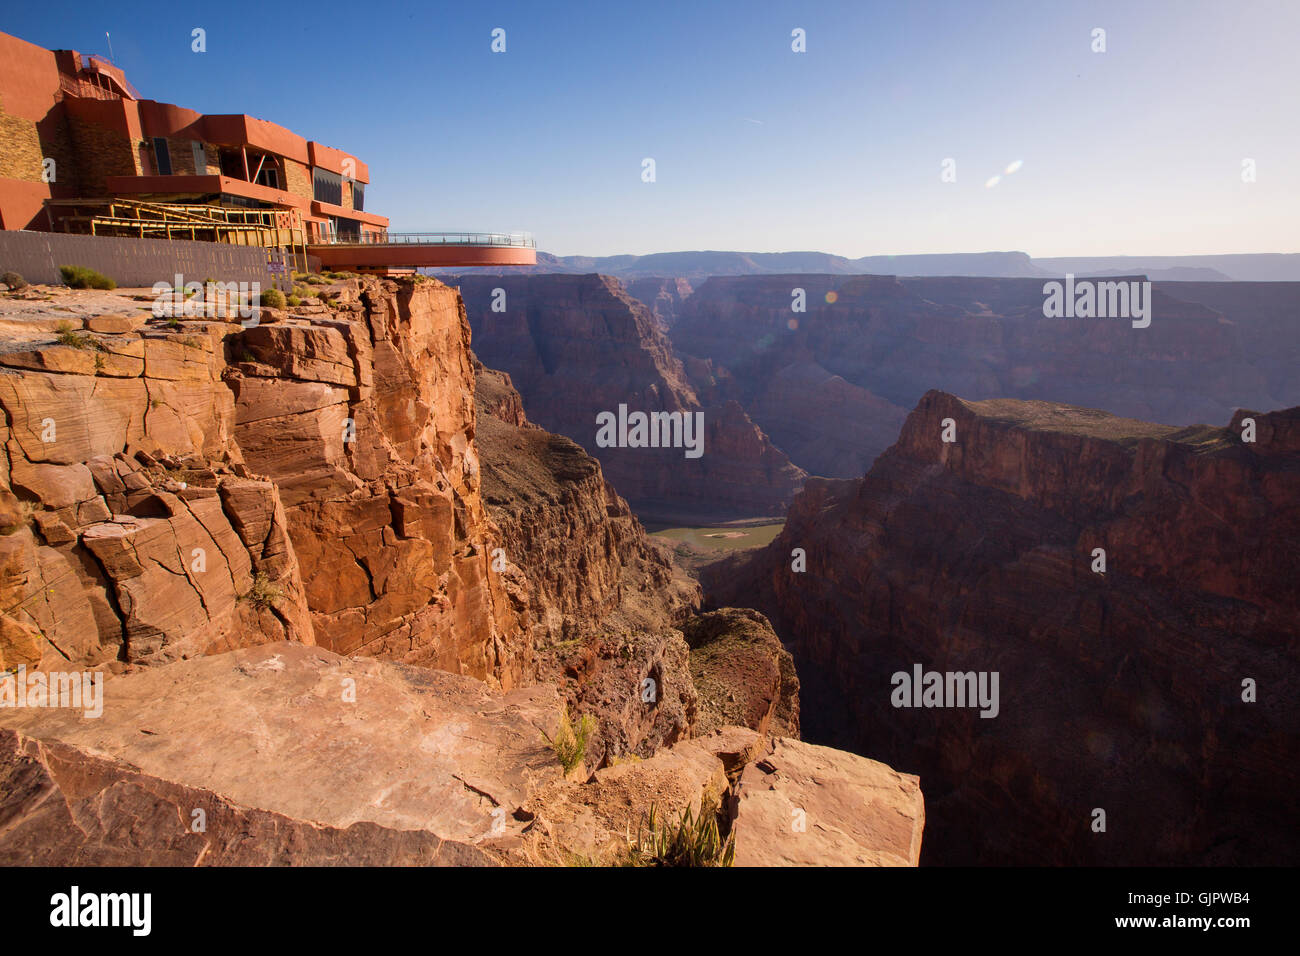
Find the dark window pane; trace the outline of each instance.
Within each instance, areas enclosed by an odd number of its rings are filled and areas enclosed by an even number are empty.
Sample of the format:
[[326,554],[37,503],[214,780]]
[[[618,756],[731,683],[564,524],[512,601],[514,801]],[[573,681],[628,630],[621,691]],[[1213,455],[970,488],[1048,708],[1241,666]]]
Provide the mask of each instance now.
[[313,170],[313,192],[315,201],[337,205],[342,205],[342,179],[340,174],[316,167]]
[[172,168],[167,140],[161,137],[155,137],[153,140],[156,166],[159,175],[172,175]]

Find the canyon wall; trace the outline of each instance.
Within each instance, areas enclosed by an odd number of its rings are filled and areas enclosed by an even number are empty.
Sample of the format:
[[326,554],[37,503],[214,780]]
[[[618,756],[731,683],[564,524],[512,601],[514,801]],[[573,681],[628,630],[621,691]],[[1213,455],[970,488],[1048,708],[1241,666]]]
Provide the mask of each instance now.
[[[575,440],[600,461],[606,477],[643,517],[683,520],[780,514],[804,476],[733,401],[704,407],[651,312],[608,276],[541,276],[463,276],[447,279],[461,289],[474,333],[475,351],[486,365],[509,373],[535,423]],[[621,404],[631,412],[703,413],[704,429],[703,455],[688,459],[683,448],[598,447],[596,443],[598,413],[617,413]]]
[[450,670],[510,686],[530,672],[531,659],[504,591],[489,569],[488,544],[496,535],[480,499],[468,326],[455,292],[435,282],[346,281],[334,289],[330,308],[316,300],[295,309],[293,317],[267,309],[256,328],[225,321],[164,321],[126,294],[83,293],[86,317],[59,320],[59,342],[49,342],[54,320],[36,292],[27,308],[6,312],[6,343],[0,354],[0,404],[6,415],[3,509],[4,662],[87,665],[153,662],[283,639]]
[[[598,728],[587,753],[596,767],[630,752],[644,757],[696,732],[697,694],[688,663],[688,647],[678,627],[699,603],[699,587],[674,567],[665,549],[649,538],[627,504],[604,478],[600,463],[571,440],[530,423],[508,374],[479,366],[477,377],[478,426],[476,440],[481,456],[484,501],[500,533],[501,550],[495,557],[536,660],[532,679],[558,685],[572,712],[594,718]],[[643,693],[649,680],[652,694]]]
[[[809,479],[776,542],[755,556],[729,559],[704,572],[709,603],[750,605],[766,612],[795,653],[803,686],[805,735],[873,755],[922,778],[928,797],[927,861],[948,864],[1296,864],[1292,831],[1300,788],[1300,745],[1294,704],[1300,691],[1300,551],[1300,409],[1267,413],[1237,412],[1227,427],[1154,425],[1054,403],[1001,400],[969,402],[932,390],[909,416],[897,442],[858,480]],[[894,676],[918,665],[925,671],[999,674],[997,715],[983,718],[975,706],[896,707]],[[1105,811],[1105,832],[1096,831],[1097,810]]]
[[[945,277],[788,275],[755,277],[714,277],[698,285],[671,331],[673,342],[696,391],[709,396],[711,383],[721,379],[750,416],[797,465],[824,477],[856,477],[891,443],[905,414],[929,388],[938,388],[976,400],[997,397],[1050,400],[1103,409],[1126,417],[1184,425],[1227,421],[1237,406],[1278,409],[1300,403],[1293,371],[1300,352],[1300,329],[1286,319],[1300,309],[1300,283],[1154,283],[1151,326],[1137,330],[1125,319],[1043,318],[1043,280]],[[792,293],[802,289],[807,311],[794,313]]]
[[624,283],[628,294],[649,308],[663,330],[669,330],[681,316],[685,300],[694,292],[690,284],[685,278],[661,277],[628,280]]

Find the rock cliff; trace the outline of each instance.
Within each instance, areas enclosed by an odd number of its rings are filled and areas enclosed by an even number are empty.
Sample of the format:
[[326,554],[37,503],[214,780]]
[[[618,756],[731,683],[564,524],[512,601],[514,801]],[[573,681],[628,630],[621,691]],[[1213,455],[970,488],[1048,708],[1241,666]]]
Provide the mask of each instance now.
[[[783,532],[765,552],[712,567],[705,575],[706,597],[716,603],[748,603],[767,612],[796,655],[805,696],[820,702],[802,715],[807,736],[875,755],[922,777],[930,794],[926,860],[944,863],[1061,864],[1294,864],[1293,824],[1300,781],[1294,703],[1300,690],[1300,604],[1294,583],[1300,573],[1300,408],[1266,414],[1238,411],[1227,427],[1155,425],[1055,403],[1002,400],[968,402],[934,390],[924,396],[894,444],[859,481],[811,480],[793,505]],[[972,706],[908,707],[897,704],[895,676],[922,672],[999,674],[1000,702],[988,719]],[[1246,442],[1246,419],[1255,420],[1255,442]]]
[[535,655],[534,679],[558,684],[572,710],[596,719],[599,733],[587,752],[595,767],[630,752],[645,756],[694,732],[698,700],[679,626],[699,602],[698,586],[674,567],[664,548],[650,539],[625,502],[604,478],[600,464],[573,441],[529,423],[508,375],[480,366],[477,378],[478,425],[476,439],[482,462],[483,492],[489,513],[501,532],[500,564]]
[[628,294],[642,303],[652,312],[662,329],[669,330],[680,317],[685,300],[694,292],[686,278],[668,278],[648,278],[627,280],[625,286]]
[[[615,280],[602,276],[464,276],[449,278],[462,292],[473,328],[476,352],[486,365],[507,372],[522,395],[531,418],[545,428],[575,440],[600,461],[607,478],[643,518],[689,519],[780,514],[804,476],[749,418],[738,403],[703,406],[653,315]],[[598,447],[597,416],[603,412],[617,414],[621,404],[631,412],[702,413],[705,429],[702,455],[688,458],[683,447]]]
[[560,699],[548,684],[502,692],[468,677],[369,659],[341,657],[320,647],[281,643],[181,661],[108,678],[102,719],[88,720],[67,711],[0,709],[0,863],[7,865],[563,865],[619,862],[653,805],[663,820],[712,800],[724,835],[735,837],[737,865],[811,864],[916,865],[925,817],[917,779],[861,757],[734,727],[589,774],[567,773],[545,740],[556,733]]
[[[1150,327],[1137,329],[1124,319],[1046,319],[1042,279],[804,275],[715,277],[697,285],[671,330],[673,343],[700,395],[710,395],[700,370],[729,383],[726,391],[795,463],[815,475],[858,478],[873,459],[891,445],[907,410],[931,387],[977,400],[1001,397],[1066,402],[1141,420],[1181,424],[1227,421],[1236,407],[1275,408],[1300,404],[1300,395],[1293,371],[1300,352],[1300,333],[1289,319],[1300,306],[1300,283],[1153,283]],[[794,312],[796,290],[802,290],[805,312]]]
[[[107,671],[100,716],[0,697],[0,861],[56,865],[485,864],[616,862],[651,805],[668,816],[712,798],[741,860],[916,865],[924,812],[917,780],[868,760],[799,743],[798,681],[771,627],[756,613],[731,609],[695,620],[698,588],[649,537],[593,459],[576,443],[532,425],[508,376],[474,362],[465,312],[455,291],[431,280],[338,279],[290,310],[263,309],[259,323],[246,329],[231,315],[200,321],[153,318],[144,295],[36,290],[0,301],[0,441],[0,666],[37,673]],[[561,766],[553,741],[564,712],[596,722],[574,769]],[[810,819],[812,830],[768,833],[793,806]]]
[[0,405],[5,413],[6,535],[1,541],[5,663],[66,660],[76,665],[151,662],[286,638],[332,649],[418,663],[513,685],[532,667],[526,643],[511,639],[517,625],[503,590],[489,568],[488,545],[495,535],[480,499],[467,323],[455,292],[435,282],[352,280],[336,284],[329,307],[316,301],[285,314],[268,309],[256,328],[229,321],[162,320],[128,294],[66,293],[88,315],[61,321],[56,335],[44,299],[34,296],[5,310],[9,337],[0,353]]

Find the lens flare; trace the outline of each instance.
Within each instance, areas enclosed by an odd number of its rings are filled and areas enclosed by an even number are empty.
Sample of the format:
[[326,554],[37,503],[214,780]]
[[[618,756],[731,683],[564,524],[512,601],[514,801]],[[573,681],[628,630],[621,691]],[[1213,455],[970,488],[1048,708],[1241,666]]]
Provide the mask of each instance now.
[[1001,176],[997,175],[994,175],[986,181],[985,186],[986,189],[994,188],[1001,181]]
[[833,291],[828,291],[825,295],[825,300],[827,304],[834,304],[838,300],[838,296],[836,292],[832,290]]
[[1009,164],[1004,171],[1005,176],[1013,174],[1021,169],[1023,165],[1023,160],[1016,160]]

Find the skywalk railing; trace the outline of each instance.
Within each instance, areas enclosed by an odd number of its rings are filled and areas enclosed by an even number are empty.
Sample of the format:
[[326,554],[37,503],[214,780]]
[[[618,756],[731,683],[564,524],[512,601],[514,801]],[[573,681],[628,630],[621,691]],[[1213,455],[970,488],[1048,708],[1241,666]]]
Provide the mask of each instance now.
[[421,233],[397,233],[380,231],[359,234],[347,233],[310,239],[308,245],[398,245],[403,244],[469,246],[537,248],[534,238],[528,233],[512,233],[508,234],[455,232]]

